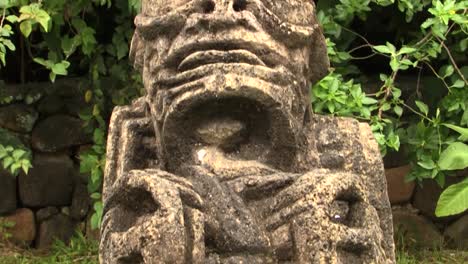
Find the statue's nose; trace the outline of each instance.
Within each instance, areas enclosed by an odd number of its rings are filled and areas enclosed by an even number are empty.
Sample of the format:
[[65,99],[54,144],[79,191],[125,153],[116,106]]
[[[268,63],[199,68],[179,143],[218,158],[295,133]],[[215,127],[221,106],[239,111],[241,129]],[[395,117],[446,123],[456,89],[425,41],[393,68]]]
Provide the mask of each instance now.
[[240,12],[246,10],[247,6],[247,0],[205,0],[198,2],[200,3],[202,12],[206,14],[215,13],[224,13],[232,11],[236,12]]
[[196,10],[187,20],[185,26],[185,32],[192,34],[196,34],[202,31],[209,31],[212,33],[242,26],[247,28],[250,30],[255,30],[256,26],[252,25],[252,21],[246,22],[245,20],[243,11],[248,11],[248,0],[201,0],[197,2]]

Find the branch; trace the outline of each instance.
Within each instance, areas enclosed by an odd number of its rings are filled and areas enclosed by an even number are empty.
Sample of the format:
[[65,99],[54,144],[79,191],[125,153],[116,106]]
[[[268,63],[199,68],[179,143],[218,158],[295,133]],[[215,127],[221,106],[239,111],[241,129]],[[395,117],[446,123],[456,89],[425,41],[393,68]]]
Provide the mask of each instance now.
[[449,57],[452,64],[456,70],[457,72],[465,83],[467,86],[468,84],[468,83],[466,79],[456,63],[456,62],[453,57],[450,51],[450,50],[441,39],[437,37],[437,38],[442,46],[443,46],[447,53]]
[[0,27],[3,27],[5,18],[6,16],[6,8],[4,8],[3,11],[2,18],[0,23]]

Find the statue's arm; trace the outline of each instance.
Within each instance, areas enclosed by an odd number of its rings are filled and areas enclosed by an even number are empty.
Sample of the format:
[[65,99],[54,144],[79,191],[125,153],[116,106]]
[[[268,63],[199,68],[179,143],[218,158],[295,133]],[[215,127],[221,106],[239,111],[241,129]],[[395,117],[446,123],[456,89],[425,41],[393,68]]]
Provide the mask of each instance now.
[[200,231],[203,221],[203,215],[200,210],[203,206],[203,202],[198,194],[194,191],[190,182],[182,178],[160,170],[147,170],[143,171],[131,171],[116,181],[110,193],[105,201],[102,226],[101,251],[101,263],[151,263],[184,263],[191,262],[196,263],[195,258],[199,257],[204,248],[199,245],[202,240]]

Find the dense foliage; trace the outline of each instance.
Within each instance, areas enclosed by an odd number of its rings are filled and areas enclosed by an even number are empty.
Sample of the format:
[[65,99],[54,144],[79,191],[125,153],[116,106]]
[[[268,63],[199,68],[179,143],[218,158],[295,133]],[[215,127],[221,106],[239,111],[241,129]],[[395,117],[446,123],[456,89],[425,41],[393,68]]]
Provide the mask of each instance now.
[[[403,148],[414,168],[408,180],[434,179],[442,186],[453,171],[468,167],[468,96],[467,81],[468,71],[466,51],[468,43],[467,0],[319,0],[318,15],[327,37],[329,53],[333,68],[331,73],[313,88],[312,99],[315,112],[346,116],[351,116],[370,123],[383,154]],[[33,80],[55,79],[63,75],[80,76],[87,75],[90,80],[82,94],[92,107],[83,111],[81,116],[94,136],[95,147],[82,156],[81,171],[90,173],[89,192],[96,202],[93,220],[96,227],[100,222],[102,207],[100,198],[105,152],[105,138],[109,114],[113,106],[127,103],[141,94],[141,81],[128,64],[127,55],[133,30],[133,16],[139,8],[139,0],[0,0],[0,77],[7,82],[27,82]],[[467,207],[468,179],[448,188],[441,198],[437,213],[441,216],[463,212]],[[27,171],[30,167],[28,150],[14,144],[6,145],[0,141],[0,161],[15,174],[21,169]],[[409,76],[416,76],[404,87],[400,84]],[[8,102],[12,98],[2,98],[0,92],[0,102]]]
[[[319,1],[321,23],[328,38],[329,53],[335,70],[313,89],[313,104],[316,111],[359,118],[370,123],[383,154],[389,149],[396,151],[403,147],[410,159],[413,170],[407,180],[435,179],[442,187],[452,171],[468,168],[468,147],[465,143],[468,139],[468,97],[467,82],[468,70],[466,53],[468,41],[468,20],[467,15],[468,1],[444,0],[397,0],[342,0],[338,1]],[[462,182],[448,188],[441,197],[436,214],[442,216],[464,212],[468,207],[468,178]],[[369,73],[380,78],[376,86],[365,94],[360,84]],[[399,80],[408,76],[418,76],[404,87],[400,86]],[[369,33],[373,31],[380,31],[377,38]],[[371,35],[372,39],[367,39],[366,35]],[[366,26],[367,22],[371,22],[371,26]],[[380,17],[371,16],[377,13]],[[358,32],[351,28],[358,28]],[[370,64],[372,69],[366,68]]]

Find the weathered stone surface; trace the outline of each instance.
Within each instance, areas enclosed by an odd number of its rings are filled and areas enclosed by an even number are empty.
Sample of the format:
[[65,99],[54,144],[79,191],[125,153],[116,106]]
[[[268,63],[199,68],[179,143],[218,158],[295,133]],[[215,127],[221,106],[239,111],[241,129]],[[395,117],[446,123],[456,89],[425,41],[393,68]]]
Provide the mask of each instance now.
[[[426,180],[421,183],[417,185],[414,194],[412,203],[414,207],[421,211],[422,214],[430,219],[435,222],[439,222],[446,223],[455,220],[458,216],[440,217],[435,216],[435,210],[440,196],[444,189],[441,188],[435,181],[431,180]],[[446,177],[446,187],[458,182],[463,178],[451,177]]]
[[77,118],[65,115],[56,115],[39,122],[33,131],[32,138],[32,145],[34,149],[44,152],[53,152],[65,149],[74,146],[90,142],[90,136],[85,133],[83,128],[83,124],[81,120]]
[[410,182],[406,182],[405,179],[406,175],[410,172],[411,168],[409,165],[401,167],[395,168],[385,170],[386,180],[387,178],[388,193],[391,204],[396,204],[405,203],[411,200],[415,187],[415,181]]
[[26,105],[20,104],[14,104],[16,105],[11,105],[0,107],[0,127],[6,128],[16,132],[25,133],[31,132],[39,115],[32,107]]
[[142,13],[135,18],[136,29],[130,55],[136,67],[142,70],[147,95],[130,106],[116,108],[111,119],[103,196],[104,206],[100,250],[100,263],[395,263],[392,219],[381,155],[369,127],[355,120],[312,115],[308,88],[327,73],[329,65],[324,36],[316,22],[314,1],[259,1],[221,0],[177,2],[142,0]]
[[38,236],[36,240],[36,247],[39,249],[47,249],[57,240],[63,241],[67,243],[75,233],[75,224],[69,217],[62,214],[58,214],[47,220],[40,223],[39,228]]
[[16,178],[10,174],[2,168],[0,168],[0,215],[11,212],[15,210],[17,205],[16,190]]
[[23,245],[29,245],[34,239],[36,235],[36,227],[35,223],[34,214],[30,209],[23,208],[17,210],[13,213],[5,217],[0,217],[0,222],[12,223],[13,227],[5,229],[11,236],[10,240],[18,244]]
[[90,200],[86,185],[81,184],[77,184],[79,185],[76,185],[73,193],[72,202],[70,209],[70,216],[75,220],[82,220],[87,216],[89,209],[90,204]]
[[468,215],[465,215],[459,219],[455,222],[446,228],[444,232],[444,235],[447,239],[450,245],[459,249],[464,250],[468,250]]
[[58,208],[54,207],[48,207],[40,209],[36,213],[36,219],[38,222],[42,222],[45,221],[58,214],[59,212]]
[[29,207],[40,207],[57,206],[70,205],[73,191],[74,180],[73,179],[73,162],[68,156],[61,154],[42,154],[36,153],[33,160],[33,167],[27,175],[20,173],[18,181],[19,187],[19,194],[22,204]]
[[403,210],[397,210],[393,212],[393,219],[395,234],[395,241],[398,241],[403,238],[406,244],[406,246],[411,247],[438,249],[442,247],[444,239],[434,224],[429,221],[422,216],[416,214],[416,213]]

